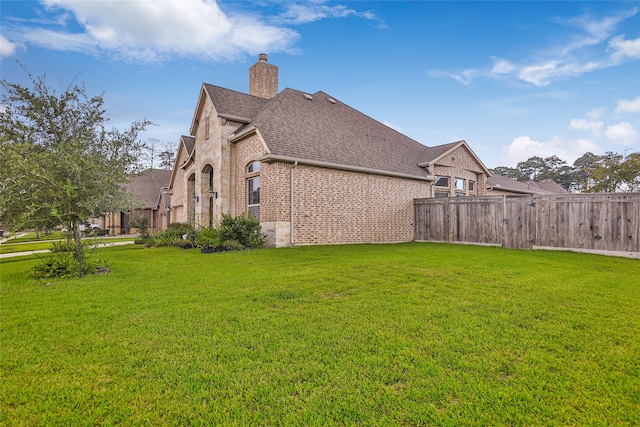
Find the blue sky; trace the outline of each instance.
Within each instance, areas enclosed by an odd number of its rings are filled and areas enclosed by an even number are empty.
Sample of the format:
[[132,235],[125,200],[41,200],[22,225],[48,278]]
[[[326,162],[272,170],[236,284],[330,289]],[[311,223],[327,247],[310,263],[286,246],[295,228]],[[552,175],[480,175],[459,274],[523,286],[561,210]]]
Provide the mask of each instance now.
[[133,121],[145,118],[157,123],[141,136],[177,144],[181,134],[188,134],[199,91],[204,82],[248,93],[248,69],[262,52],[269,53],[269,62],[279,67],[280,90],[288,87],[312,93],[320,90],[430,147],[464,138],[488,167],[511,166],[530,157],[557,155],[570,163],[588,150],[597,154],[607,151],[622,153],[640,150],[640,1],[485,2],[439,1],[289,1],[285,0],[239,1],[189,0],[78,0],[1,1],[0,63],[2,79],[26,84],[28,79],[18,62],[36,76],[46,72],[50,85],[62,89],[75,77],[86,85],[88,94],[104,93],[111,124],[122,129]]

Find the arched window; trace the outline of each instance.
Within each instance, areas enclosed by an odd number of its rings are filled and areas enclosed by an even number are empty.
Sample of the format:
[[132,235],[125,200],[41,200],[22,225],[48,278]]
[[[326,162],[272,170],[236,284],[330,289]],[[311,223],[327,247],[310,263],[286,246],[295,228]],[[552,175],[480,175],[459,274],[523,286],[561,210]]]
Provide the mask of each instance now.
[[247,166],[247,173],[252,173],[261,171],[260,170],[260,162],[258,161],[254,161]]
[[260,178],[259,174],[260,170],[260,161],[254,161],[247,166],[247,208],[248,214],[254,217],[258,220],[260,220]]

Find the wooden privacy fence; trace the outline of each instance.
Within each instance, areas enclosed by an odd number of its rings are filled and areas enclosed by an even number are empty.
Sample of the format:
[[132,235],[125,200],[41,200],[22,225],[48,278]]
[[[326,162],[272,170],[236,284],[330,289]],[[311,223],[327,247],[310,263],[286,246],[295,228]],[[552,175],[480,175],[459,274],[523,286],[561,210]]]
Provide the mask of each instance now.
[[595,251],[640,252],[640,193],[599,193],[589,194],[502,196],[416,199],[414,203],[415,211],[415,240],[484,244],[527,249],[546,247],[576,249]]

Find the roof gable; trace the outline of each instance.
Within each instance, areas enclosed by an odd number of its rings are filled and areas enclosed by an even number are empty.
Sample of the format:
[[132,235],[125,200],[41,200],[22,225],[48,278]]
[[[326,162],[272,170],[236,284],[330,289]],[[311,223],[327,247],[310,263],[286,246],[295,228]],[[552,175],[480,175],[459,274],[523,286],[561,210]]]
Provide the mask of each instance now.
[[161,191],[161,188],[166,187],[169,182],[172,172],[171,170],[153,169],[149,169],[133,177],[126,187],[129,192],[133,194],[134,198],[141,203],[143,209],[152,209],[157,207],[158,195]]
[[[418,160],[424,157],[422,153],[427,147],[354,109],[321,91],[311,95],[291,89],[286,89],[269,101],[251,123],[251,127],[258,129],[272,154],[334,164],[340,164],[391,172],[424,178],[430,175],[429,171],[417,165]],[[235,133],[240,134],[244,129],[240,129]]]
[[195,135],[197,127],[197,121],[206,101],[209,100],[213,105],[218,115],[222,117],[230,118],[236,121],[248,123],[253,119],[269,100],[262,98],[205,83],[202,86],[190,130],[191,135]]
[[491,174],[489,170],[477,156],[464,140],[463,140],[429,148],[425,151],[426,156],[426,160],[420,163],[423,166],[436,164],[449,154],[458,149],[462,148],[468,152],[473,158],[485,175],[490,176]]
[[182,158],[186,160],[191,159],[192,154],[195,150],[195,138],[191,136],[186,136],[181,136],[171,175],[168,186],[172,190],[175,180],[176,174],[179,168],[179,163]]

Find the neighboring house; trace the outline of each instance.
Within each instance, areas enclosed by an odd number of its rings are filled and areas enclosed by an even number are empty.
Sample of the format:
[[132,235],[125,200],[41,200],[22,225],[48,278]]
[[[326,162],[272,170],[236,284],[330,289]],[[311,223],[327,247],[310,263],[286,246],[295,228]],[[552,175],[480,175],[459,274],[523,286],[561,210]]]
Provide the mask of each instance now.
[[261,54],[259,61],[250,68],[250,95],[208,84],[202,85],[188,137],[182,136],[169,186],[171,197],[171,221],[203,226],[219,223],[223,212],[233,215],[250,214],[259,219],[269,244],[277,246],[349,243],[409,241],[413,239],[414,199],[428,197],[484,195],[488,171],[464,140],[434,147],[427,147],[369,117],[321,91],[311,94],[287,88],[278,94],[278,68],[268,63],[266,55]]
[[110,213],[104,216],[102,223],[103,228],[108,229],[110,235],[128,234],[132,232],[130,225],[129,226],[130,219],[136,216],[145,216],[149,221],[149,232],[153,233],[165,228],[170,221],[168,218],[169,213],[164,202],[168,196],[162,197],[162,193],[167,191],[169,181],[172,175],[172,170],[149,169],[133,177],[130,182],[126,185],[127,190],[131,193],[140,207],[129,213],[124,212]]
[[537,194],[565,194],[569,192],[551,179],[545,179],[539,182],[533,181],[522,182],[499,175],[492,175],[487,178],[487,185],[486,195],[514,195]]

